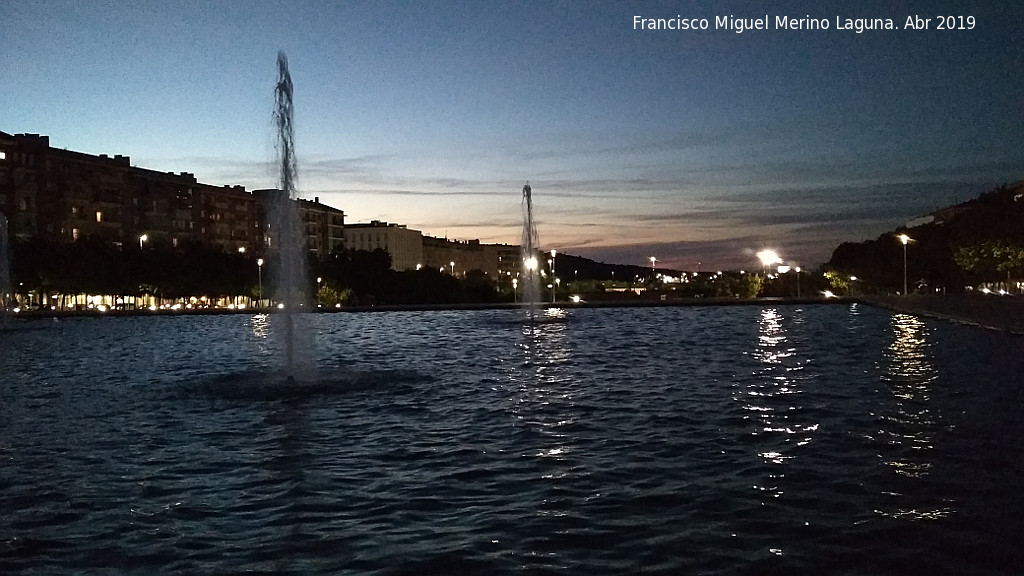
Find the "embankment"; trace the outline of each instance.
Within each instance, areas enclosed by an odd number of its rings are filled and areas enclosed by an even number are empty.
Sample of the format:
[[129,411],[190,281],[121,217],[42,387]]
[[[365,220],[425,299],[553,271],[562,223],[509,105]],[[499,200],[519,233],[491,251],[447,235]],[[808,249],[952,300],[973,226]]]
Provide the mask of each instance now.
[[867,296],[860,298],[864,303],[895,311],[934,318],[1006,332],[1024,336],[1024,297],[1012,296],[979,295],[921,295],[899,296]]

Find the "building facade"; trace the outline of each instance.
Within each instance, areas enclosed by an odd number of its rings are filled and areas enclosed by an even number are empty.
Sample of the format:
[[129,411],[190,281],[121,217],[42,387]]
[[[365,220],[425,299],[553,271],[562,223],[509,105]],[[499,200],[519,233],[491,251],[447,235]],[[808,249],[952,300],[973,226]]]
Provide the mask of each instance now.
[[254,198],[240,186],[215,186],[199,183],[191,173],[165,173],[132,166],[128,156],[93,155],[52,148],[48,137],[35,134],[10,135],[0,132],[0,210],[7,216],[12,236],[24,239],[35,237],[61,242],[72,242],[84,237],[95,237],[119,243],[147,242],[175,246],[188,241],[207,243],[228,250],[251,249],[258,245],[260,239]]
[[[269,216],[283,196],[274,189],[248,192],[242,186],[215,186],[198,182],[193,173],[161,172],[133,166],[128,156],[93,155],[50,147],[48,135],[0,133],[0,211],[7,219],[11,237],[25,239],[36,237],[59,242],[73,242],[82,238],[100,238],[127,246],[163,246],[178,247],[190,242],[204,243],[231,252],[237,251],[260,255],[276,251],[274,231]],[[381,248],[390,254],[393,270],[436,269],[462,277],[477,269],[494,278],[514,276],[521,266],[518,246],[482,244],[478,240],[462,241],[430,237],[399,224],[376,221],[345,226],[344,211],[321,203],[319,198],[296,201],[296,207],[305,230],[308,249],[317,258],[343,248],[372,251]]]
[[[321,203],[318,196],[314,200],[296,199],[294,207],[305,235],[306,249],[316,258],[326,258],[331,252],[345,248],[344,228],[344,211]],[[256,204],[258,227],[262,235],[260,253],[269,253],[277,250],[278,238],[273,222],[276,213],[281,211],[280,203],[286,199],[283,191],[276,189],[261,189],[252,191]]]
[[423,253],[424,265],[433,268],[451,273],[458,277],[464,277],[469,271],[480,270],[490,274],[496,274],[496,261],[492,262],[488,256],[488,250],[477,240],[462,241],[423,236]]
[[420,231],[407,228],[405,225],[396,224],[379,221],[372,221],[368,223],[357,223],[348,225],[345,229],[345,239],[346,245],[349,249],[370,251],[381,249],[387,252],[391,259],[391,268],[398,271],[418,269],[424,265],[424,252],[423,237]]
[[308,240],[308,248],[315,257],[325,258],[332,252],[345,248],[345,234],[344,211],[321,203],[318,196],[312,201],[302,199],[298,200],[299,213],[305,227]]

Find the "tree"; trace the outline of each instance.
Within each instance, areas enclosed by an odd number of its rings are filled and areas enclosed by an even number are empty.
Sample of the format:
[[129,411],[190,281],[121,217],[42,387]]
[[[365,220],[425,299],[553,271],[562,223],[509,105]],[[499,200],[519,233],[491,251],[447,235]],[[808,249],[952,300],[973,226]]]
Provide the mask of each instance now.
[[828,280],[830,288],[836,294],[849,293],[850,289],[850,276],[836,271],[831,270],[824,273],[824,277]]
[[736,295],[740,298],[755,298],[760,294],[764,287],[764,277],[758,274],[745,274],[734,280],[734,288]]
[[317,294],[317,300],[319,304],[328,307],[334,307],[338,305],[344,305],[348,303],[351,297],[352,293],[351,289],[346,288],[338,289],[326,284],[320,287]]
[[1008,278],[1013,274],[1021,275],[1024,270],[1024,248],[1004,241],[986,241],[978,243],[959,247],[954,251],[953,258],[960,269],[980,280],[987,280],[991,281],[1000,280],[1004,277]]

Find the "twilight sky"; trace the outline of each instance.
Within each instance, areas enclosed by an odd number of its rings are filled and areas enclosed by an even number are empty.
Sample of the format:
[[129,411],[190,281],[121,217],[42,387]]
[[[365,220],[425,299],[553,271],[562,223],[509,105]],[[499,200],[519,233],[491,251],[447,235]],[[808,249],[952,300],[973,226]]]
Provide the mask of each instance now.
[[[926,213],[1024,176],[1024,3],[914,0],[837,2],[756,0],[737,2],[661,1],[413,2],[241,1],[77,2],[21,0],[4,3],[0,20],[0,131],[49,134],[52,146],[94,154],[128,154],[135,165],[157,170],[194,172],[201,182],[274,188],[272,115],[277,50],[286,51],[294,83],[300,194],[345,210],[349,223],[374,219],[397,222],[436,236],[518,244],[521,230],[521,187],[531,181],[542,246],[610,262],[643,265],[652,254],[665,266],[683,269],[756,267],[755,251],[769,246],[797,265],[824,263],[839,242],[866,240]],[[634,18],[707,18],[709,30],[634,30]],[[826,18],[828,30],[775,30],[776,16]],[[896,29],[855,31],[837,28],[848,18],[891,18]],[[768,18],[768,30],[715,29],[715,18]],[[938,14],[975,17],[974,30],[935,30]],[[929,30],[903,29],[912,15],[932,19]]]

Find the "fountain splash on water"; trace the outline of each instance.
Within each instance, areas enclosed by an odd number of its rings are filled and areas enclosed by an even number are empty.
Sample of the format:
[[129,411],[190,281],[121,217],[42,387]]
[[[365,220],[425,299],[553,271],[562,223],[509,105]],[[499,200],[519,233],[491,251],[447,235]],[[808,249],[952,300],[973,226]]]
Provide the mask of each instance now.
[[286,55],[279,51],[277,60],[278,68],[278,78],[275,90],[274,122],[276,130],[276,147],[279,172],[279,184],[278,193],[271,207],[271,227],[277,242],[277,256],[276,299],[284,307],[280,315],[284,324],[284,343],[288,376],[292,377],[298,366],[296,356],[296,340],[299,335],[295,327],[296,317],[301,307],[306,305],[309,299],[305,240],[305,236],[297,206],[297,164],[294,146],[294,120],[293,86]]
[[523,301],[528,304],[531,321],[534,317],[535,309],[540,296],[538,249],[538,234],[534,224],[532,198],[532,189],[528,181],[523,188],[522,210],[524,220],[521,245],[521,258],[523,294]]

